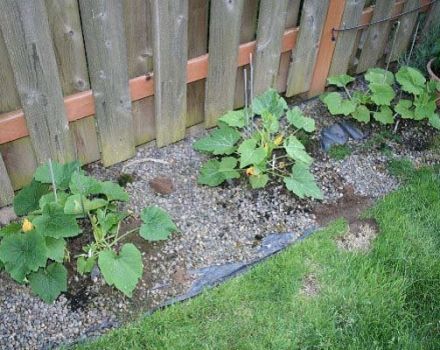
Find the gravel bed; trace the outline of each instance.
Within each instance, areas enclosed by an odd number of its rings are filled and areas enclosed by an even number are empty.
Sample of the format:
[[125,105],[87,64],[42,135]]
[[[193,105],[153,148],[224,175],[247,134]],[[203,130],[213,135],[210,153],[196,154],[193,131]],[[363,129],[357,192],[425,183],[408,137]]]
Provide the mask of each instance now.
[[[318,224],[312,210],[317,202],[309,200],[300,200],[291,195],[282,184],[274,184],[263,190],[251,190],[244,181],[237,181],[215,188],[197,185],[198,169],[206,157],[192,150],[192,144],[201,135],[190,137],[176,144],[160,149],[150,145],[140,147],[133,159],[106,169],[96,163],[88,166],[87,171],[98,178],[115,181],[123,173],[132,174],[134,181],[126,186],[131,198],[126,208],[138,215],[143,208],[150,205],[157,205],[168,211],[175,221],[180,231],[167,242],[153,244],[136,241],[143,248],[144,276],[131,301],[104,284],[99,277],[95,283],[72,276],[72,282],[85,284],[84,304],[76,308],[73,301],[82,296],[63,295],[52,305],[47,305],[34,296],[27,287],[19,285],[9,279],[5,273],[0,273],[0,349],[46,349],[57,345],[100,334],[136,316],[139,312],[156,306],[173,297],[185,292],[191,286],[191,278],[187,271],[212,265],[238,261],[249,261],[257,256],[260,240],[270,233],[290,232],[299,237],[304,230]],[[325,195],[324,203],[334,203],[342,197],[346,186],[352,187],[356,194],[373,198],[380,197],[398,187],[398,181],[387,172],[386,163],[390,157],[379,150],[363,151],[356,148],[352,154],[342,161],[332,160],[318,149],[313,152],[316,159],[312,169]],[[390,148],[393,156],[410,158],[416,165],[439,162],[437,152],[417,151],[391,144]],[[334,122],[336,118],[328,118],[325,109],[317,99],[299,105],[309,115],[315,117],[319,129]],[[165,176],[172,179],[175,189],[170,195],[160,195],[150,187],[149,181],[158,176]]]

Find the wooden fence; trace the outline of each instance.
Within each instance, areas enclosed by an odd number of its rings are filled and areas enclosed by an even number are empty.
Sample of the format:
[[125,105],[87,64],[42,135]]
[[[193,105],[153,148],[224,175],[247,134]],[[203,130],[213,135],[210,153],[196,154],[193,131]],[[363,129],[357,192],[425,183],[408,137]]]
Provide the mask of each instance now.
[[[248,68],[252,58],[254,76],[252,89],[256,95],[272,86],[289,96],[300,94],[313,97],[323,91],[329,74],[363,71],[382,62],[389,51],[388,43],[395,19],[385,20],[404,12],[424,7],[399,18],[400,24],[392,60],[404,52],[411,40],[420,12],[428,11],[428,24],[439,20],[440,1],[432,3],[426,0],[377,0],[375,7],[364,8],[366,0],[72,0],[0,0],[0,206],[11,202],[14,191],[29,182],[36,166],[49,158],[60,161],[79,159],[83,164],[100,160],[107,166],[132,157],[136,146],[154,140],[160,147],[184,138],[187,128],[197,125],[214,126],[218,116],[231,109],[243,106],[244,69]],[[339,32],[334,29],[364,25],[385,19],[379,24]]]

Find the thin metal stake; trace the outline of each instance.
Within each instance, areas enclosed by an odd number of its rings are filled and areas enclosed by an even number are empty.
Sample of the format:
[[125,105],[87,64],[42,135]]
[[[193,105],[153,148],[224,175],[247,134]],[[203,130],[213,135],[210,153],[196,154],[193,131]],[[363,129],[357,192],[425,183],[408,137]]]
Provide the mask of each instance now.
[[49,168],[50,173],[52,182],[54,197],[55,197],[55,201],[57,204],[58,200],[57,193],[57,189],[54,174],[53,167],[51,159],[49,158],[48,162]]

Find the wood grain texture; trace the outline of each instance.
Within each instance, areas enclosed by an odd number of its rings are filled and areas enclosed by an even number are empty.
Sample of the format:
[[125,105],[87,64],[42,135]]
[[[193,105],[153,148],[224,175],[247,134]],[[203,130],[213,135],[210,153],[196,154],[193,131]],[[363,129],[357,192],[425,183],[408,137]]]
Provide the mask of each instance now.
[[[279,92],[283,92],[286,90],[288,74],[292,52],[290,51],[288,52],[284,52],[281,54],[278,71],[277,78],[277,89]],[[296,27],[298,23],[299,13],[301,2],[301,0],[289,0],[288,3],[286,16],[285,29]]]
[[[89,90],[90,86],[82,31],[78,4],[77,0],[45,0],[49,23],[54,46],[58,69],[60,73],[61,84],[64,97],[79,92]],[[93,118],[89,118],[76,121],[70,124],[71,135],[76,147],[78,160],[83,164],[99,160],[100,156],[98,144],[98,139]]]
[[437,1],[436,3],[432,5],[427,15],[424,27],[424,31],[428,31],[429,29],[440,25],[440,1]]
[[131,111],[131,101],[128,84],[127,60],[124,31],[122,2],[115,0],[80,0],[81,17],[90,78],[94,97],[102,164],[108,166],[129,158],[133,156],[135,152],[133,122]]
[[[153,48],[151,6],[151,0],[123,0],[125,34],[127,49],[128,73],[129,79],[144,75],[153,71]],[[154,139],[156,134],[155,125],[154,97],[145,97],[147,98],[132,102],[132,109],[134,128],[135,145],[139,145],[148,142]]]
[[9,56],[21,102],[22,107],[24,111],[29,132],[38,162],[43,163],[50,158],[61,162],[65,162],[75,159],[76,155],[75,148],[72,142],[69,130],[57,68],[49,27],[48,20],[43,0],[28,1],[24,0],[14,1],[1,0],[0,25]]
[[2,157],[0,153],[0,207],[10,204],[11,204],[14,196],[14,192],[11,183]]
[[[358,31],[354,30],[349,31],[336,33],[336,44],[330,69],[329,76],[343,74],[347,73],[349,66],[351,54],[356,48],[355,45]],[[347,28],[357,26],[360,22],[365,4],[366,0],[347,0],[340,28]]]
[[[207,53],[208,47],[208,26],[209,2],[205,0],[189,0],[188,19],[188,59],[191,59]],[[204,122],[204,116],[205,86],[206,78],[189,84],[187,86],[187,109],[186,126],[188,127]]]
[[282,38],[284,31],[286,19],[288,0],[261,0],[260,6],[257,35],[256,51],[254,58],[255,65],[254,74],[254,92],[256,96],[262,93],[268,89],[276,86],[276,80],[279,66],[281,50]]
[[233,109],[237,68],[238,49],[240,37],[240,22],[242,15],[244,0],[216,0],[211,3],[211,10],[209,36],[209,62],[208,75],[206,84],[205,107],[205,123],[206,127],[212,127],[216,125],[217,118],[229,110]]
[[19,95],[16,86],[13,73],[8,54],[1,30],[0,26],[0,82],[1,80],[0,89],[0,113],[9,112],[20,108],[21,107]]
[[188,48],[187,38],[188,30],[188,0],[152,0],[153,18],[153,31],[155,95],[156,139],[157,146],[161,147],[183,139],[185,135],[186,121],[186,97],[187,93],[186,82],[187,75],[186,71]]
[[[259,9],[259,0],[244,0],[243,10],[242,15],[241,21],[240,38],[240,44],[246,43],[255,40],[256,34],[257,24],[257,20]],[[246,64],[237,68],[235,88],[234,105],[234,109],[241,108],[243,107],[245,102],[244,93],[244,69],[246,69],[248,73],[248,79],[250,79],[250,65]]]
[[318,52],[318,47],[324,25],[329,3],[329,0],[305,0],[303,6],[301,17],[300,30],[296,47],[293,51],[292,56],[292,62],[290,66],[287,85],[286,95],[288,97],[308,91],[310,86]]
[[[410,13],[403,16],[399,18],[400,24],[397,34],[393,51],[389,53],[387,59],[391,56],[391,61],[397,60],[401,55],[405,53],[409,45],[412,40],[414,29],[416,25],[419,13],[417,11]],[[414,10],[420,6],[420,0],[407,0],[404,5],[403,12]]]
[[[369,68],[375,66],[380,58],[384,55],[384,52],[389,36],[391,25],[390,21],[376,24],[370,26],[366,35],[366,37],[359,59],[356,70],[357,73],[361,73],[365,71]],[[394,1],[384,0],[377,0],[376,3],[372,20],[374,22],[390,17],[394,8]]]

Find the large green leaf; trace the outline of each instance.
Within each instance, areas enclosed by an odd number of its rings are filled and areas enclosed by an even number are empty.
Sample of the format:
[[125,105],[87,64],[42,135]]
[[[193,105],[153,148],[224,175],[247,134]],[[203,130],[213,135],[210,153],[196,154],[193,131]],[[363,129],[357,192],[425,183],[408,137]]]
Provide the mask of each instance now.
[[283,178],[287,188],[287,189],[291,191],[299,197],[299,198],[310,197],[318,199],[323,199],[323,195],[321,191],[318,187],[313,176],[310,172],[309,168],[305,164],[297,163],[292,167],[292,174],[288,177]]
[[390,105],[395,96],[395,92],[391,86],[384,84],[371,83],[370,86],[370,90],[372,91],[371,100],[376,104],[382,106],[382,105],[386,106]]
[[[55,202],[55,196],[54,192],[51,192],[47,194],[42,196],[39,201],[39,205],[40,209],[43,209],[46,204],[53,203]],[[69,195],[65,192],[57,192],[57,202],[60,206],[64,206],[67,199]]]
[[143,267],[142,259],[140,251],[131,243],[128,243],[123,245],[118,255],[113,250],[107,250],[99,252],[98,263],[99,267],[105,280],[110,286],[114,285],[119,290],[123,292],[126,296],[131,297],[133,291],[142,275]]
[[435,101],[435,97],[434,97],[430,94],[426,92],[423,92],[423,93],[416,97],[414,101],[415,110],[414,111],[414,119],[417,120],[429,119],[435,112],[437,108],[436,102]]
[[384,69],[380,68],[369,68],[365,75],[365,79],[369,82],[372,83],[381,84],[385,84],[390,85],[394,84],[394,77],[393,73]]
[[12,234],[16,234],[21,233],[22,229],[22,225],[19,223],[12,223],[4,227],[0,228],[0,237],[4,237]]
[[395,112],[399,114],[403,119],[414,119],[414,111],[412,108],[414,103],[410,100],[402,99],[396,104],[395,108]]
[[270,89],[262,94],[254,98],[252,102],[252,113],[263,116],[265,114],[272,114],[275,118],[279,119],[284,113],[284,112],[288,107],[286,101],[281,97],[277,91],[273,89]]
[[224,115],[218,119],[219,121],[224,123],[231,127],[243,128],[245,126],[246,122],[245,110],[243,108],[242,110],[232,111],[229,112]]
[[203,152],[207,152],[211,153],[215,155],[228,155],[234,152],[236,149],[235,145],[241,137],[240,133],[236,130],[228,126],[224,125],[220,125],[218,129],[214,130],[210,135],[199,140],[195,142],[193,146],[195,150]]
[[116,200],[121,201],[127,201],[129,200],[129,196],[128,194],[122,187],[115,183],[110,181],[104,181],[106,182],[101,182],[99,185],[99,190],[97,187],[96,191],[90,193],[95,194],[104,194],[107,198],[108,201],[112,201]]
[[358,106],[357,106],[355,111],[352,113],[352,117],[356,120],[360,122],[367,123],[370,121],[371,114],[369,110],[366,106],[360,105]]
[[198,183],[210,186],[217,186],[223,182],[228,179],[239,178],[241,174],[236,170],[237,160],[232,157],[224,157],[221,161],[213,160],[209,160],[202,166],[200,170],[200,174],[198,179]]
[[433,113],[429,119],[429,121],[430,125],[439,130],[440,130],[440,118],[438,114],[437,113]]
[[416,95],[422,94],[425,88],[426,79],[420,71],[414,68],[410,67],[402,67],[396,74],[396,78],[399,83],[404,91]]
[[66,241],[62,238],[57,239],[52,237],[45,237],[45,239],[47,250],[47,257],[57,262],[62,263],[65,255]]
[[26,215],[35,210],[39,209],[39,201],[42,196],[49,193],[50,189],[49,185],[38,182],[38,181],[33,180],[30,184],[22,189],[15,197],[13,202],[14,208],[15,213],[20,216]]
[[243,168],[249,165],[257,165],[261,163],[265,160],[266,156],[266,152],[263,147],[257,147],[257,141],[253,139],[247,139],[241,143],[238,149],[238,153],[240,154],[240,168]]
[[[65,204],[64,209],[64,213],[70,215],[75,215],[82,216],[83,212],[87,213],[93,210],[104,207],[109,203],[106,199],[97,198],[90,200],[84,196],[78,195],[80,194],[76,194],[68,197]],[[84,212],[83,209],[83,204],[84,206]]]
[[327,79],[328,83],[328,84],[337,86],[338,87],[342,88],[346,87],[349,83],[354,81],[355,79],[352,77],[346,74],[342,74],[340,75],[332,76]]
[[40,267],[45,266],[47,261],[47,249],[44,237],[34,230],[28,233],[11,234],[3,238],[0,244],[0,260],[4,263],[6,271],[10,274],[12,278],[21,283],[29,272],[35,271]]
[[287,121],[288,119],[289,123],[298,129],[302,129],[307,132],[311,132],[315,131],[315,120],[309,117],[304,116],[302,112],[299,108],[300,107],[294,107],[286,113]]
[[72,237],[77,236],[81,231],[77,223],[75,215],[66,214],[61,206],[55,203],[52,203],[45,205],[42,215],[35,218],[32,223],[34,224],[37,232],[44,236],[47,236],[55,238]]
[[[54,178],[57,188],[64,189],[68,188],[69,184],[72,174],[79,171],[80,167],[79,162],[75,161],[70,163],[62,164],[56,162],[52,162],[52,167]],[[52,184],[52,178],[49,165],[48,163],[37,168],[35,172],[34,179],[38,181],[43,183]]]
[[69,185],[70,189],[73,194],[81,194],[85,196],[95,193],[99,193],[101,187],[101,183],[97,180],[92,177],[77,172],[72,175],[71,180]]
[[141,218],[143,223],[140,228],[140,235],[145,239],[150,241],[154,241],[165,240],[169,238],[170,234],[177,230],[176,226],[167,212],[160,208],[155,206],[151,206],[144,209],[141,213]]
[[313,162],[313,158],[305,151],[305,147],[304,146],[295,136],[291,135],[284,142],[284,147],[289,157],[297,161],[299,161],[309,165]]
[[387,106],[381,106],[379,111],[373,113],[373,118],[377,121],[383,124],[393,124],[394,122],[393,113],[391,109]]
[[266,174],[259,174],[257,175],[252,175],[249,177],[249,181],[253,189],[264,188],[269,180],[269,176]]
[[48,303],[52,303],[61,293],[67,291],[67,270],[62,264],[58,263],[52,263],[46,268],[42,268],[35,272],[29,275],[29,282],[32,289],[34,293],[38,295],[42,300]]
[[342,98],[341,94],[337,92],[333,92],[326,94],[322,95],[321,100],[327,107],[332,115],[339,115],[341,114],[347,116],[354,112],[356,108],[356,103],[350,100],[346,100]]

